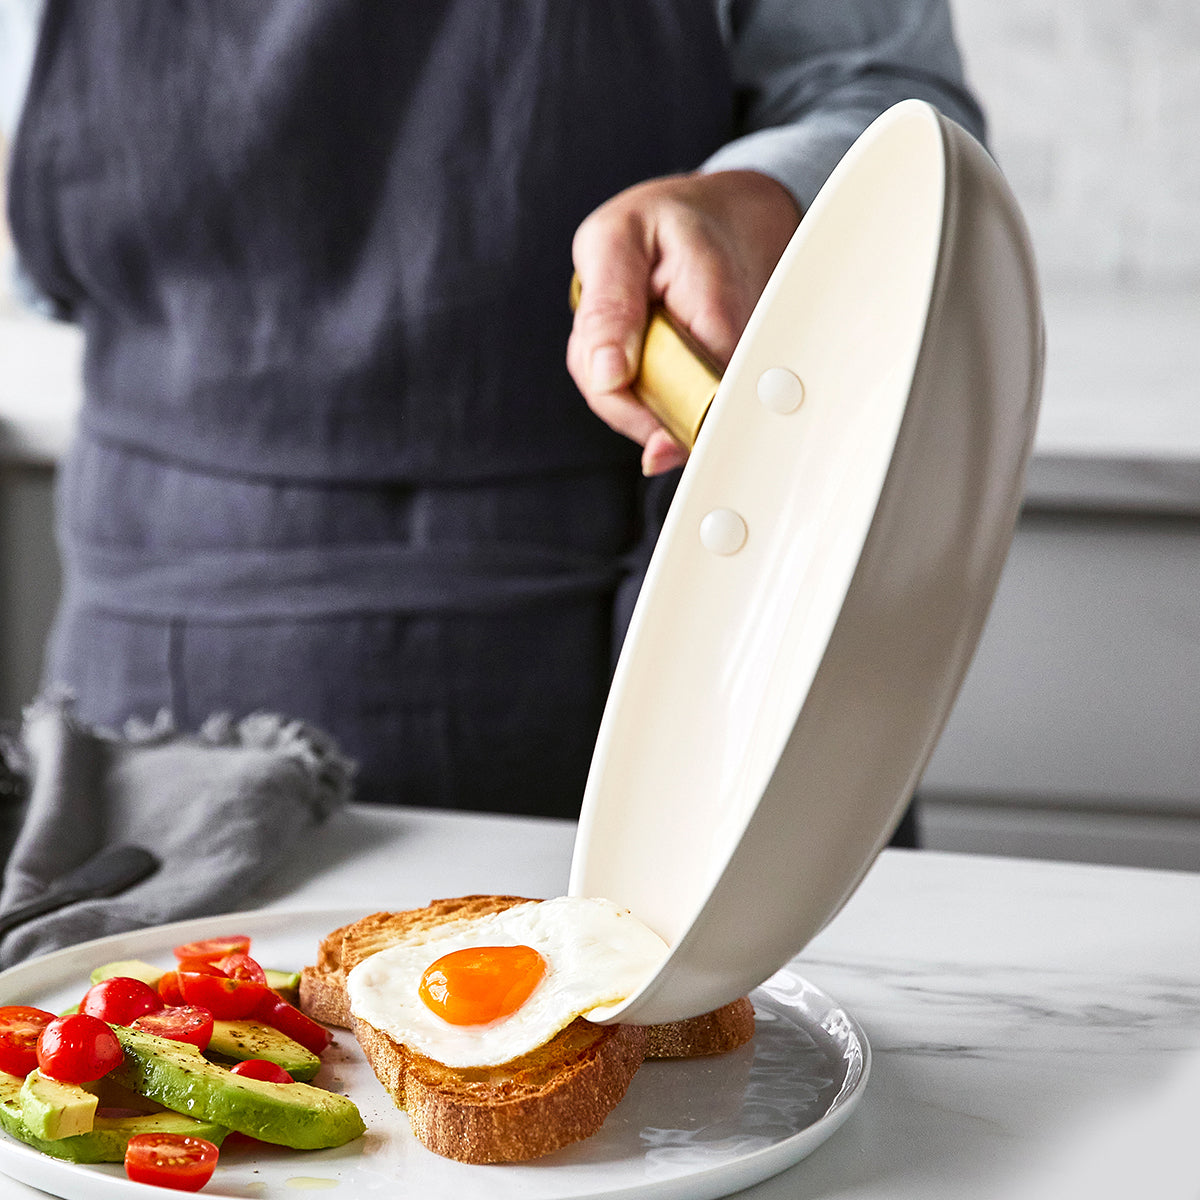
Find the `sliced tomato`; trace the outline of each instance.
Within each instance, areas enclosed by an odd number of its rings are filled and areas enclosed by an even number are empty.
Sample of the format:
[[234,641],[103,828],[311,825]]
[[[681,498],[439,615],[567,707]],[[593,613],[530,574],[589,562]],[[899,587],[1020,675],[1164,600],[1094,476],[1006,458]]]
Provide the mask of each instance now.
[[176,946],[174,950],[175,957],[180,960],[192,958],[214,961],[231,954],[239,953],[248,954],[251,942],[250,936],[234,934],[221,937],[200,940]]
[[205,1139],[171,1133],[145,1133],[133,1136],[128,1142],[124,1162],[127,1176],[131,1181],[187,1191],[199,1191],[213,1175],[219,1156],[218,1147]]
[[190,1043],[202,1051],[207,1048],[212,1037],[215,1018],[210,1010],[196,1006],[180,1005],[163,1008],[156,1012],[141,1016],[134,1021],[132,1027],[172,1040]]
[[331,1031],[296,1008],[273,991],[267,990],[253,1015],[259,1020],[275,1028],[307,1048],[311,1052],[320,1056],[333,1040]]
[[230,1068],[231,1073],[248,1078],[279,1084],[286,1084],[294,1082],[293,1077],[284,1068],[273,1062],[262,1059],[248,1059],[240,1062]]
[[217,965],[216,960],[193,957],[178,960],[175,970],[205,974],[225,974]]
[[17,1005],[0,1007],[0,1071],[23,1077],[37,1066],[36,1046],[39,1036],[51,1021],[55,1020],[55,1014],[30,1006]]
[[267,982],[265,971],[257,961],[245,953],[235,953],[216,961],[214,965],[220,972],[230,978],[248,980],[266,986]]
[[115,976],[101,981],[89,988],[82,1001],[80,1011],[112,1024],[126,1026],[142,1015],[157,1011],[163,1007],[163,1001],[157,989],[138,979],[121,976]]
[[179,971],[178,975],[180,991],[185,1004],[207,1008],[217,1019],[243,1019],[253,1014],[264,996],[270,992],[265,985],[251,980],[233,979],[223,975]]
[[42,1031],[37,1040],[36,1054],[38,1066],[44,1075],[63,1082],[80,1084],[97,1080],[123,1061],[123,1052],[112,1027],[97,1017],[81,1012],[53,1019]]
[[156,987],[164,1005],[169,1006],[178,1006],[184,1003],[179,984],[178,971],[168,971],[161,976]]

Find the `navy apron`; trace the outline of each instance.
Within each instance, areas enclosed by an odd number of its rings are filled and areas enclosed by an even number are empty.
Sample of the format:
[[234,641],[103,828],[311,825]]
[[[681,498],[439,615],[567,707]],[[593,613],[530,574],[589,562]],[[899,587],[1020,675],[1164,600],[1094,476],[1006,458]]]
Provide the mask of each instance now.
[[50,0],[10,171],[10,218],[25,268],[86,334],[84,405],[76,444],[60,470],[60,539],[66,582],[45,673],[76,691],[82,719],[111,726],[166,709],[187,729],[215,711],[277,710],[327,729],[359,763],[362,800],[571,816],[577,809],[609,680],[615,639],[668,498],[669,484],[642,482],[636,449],[590,415],[564,370],[571,234],[590,209],[636,180],[692,168],[730,136],[735,97],[713,4],[702,0],[424,0],[369,5],[353,0]]

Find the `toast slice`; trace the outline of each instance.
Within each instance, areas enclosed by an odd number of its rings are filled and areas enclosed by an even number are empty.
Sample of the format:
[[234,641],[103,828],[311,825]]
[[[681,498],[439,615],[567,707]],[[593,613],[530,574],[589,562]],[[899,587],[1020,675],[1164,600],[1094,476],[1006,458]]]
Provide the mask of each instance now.
[[713,1011],[677,1022],[646,1026],[647,1040],[645,1057],[649,1059],[676,1059],[718,1055],[728,1053],[747,1043],[754,1037],[755,1017],[752,1003],[748,997],[741,997]]
[[539,1157],[596,1133],[624,1094],[643,1060],[646,1038],[643,1026],[599,1026],[578,1018],[541,1048],[499,1067],[450,1068],[413,1052],[365,1021],[355,1021],[355,1034],[378,1078],[400,1107],[407,1111],[413,1133],[427,1148],[446,1157],[469,1163],[517,1162]]
[[350,1012],[345,979],[358,963],[406,936],[460,919],[487,915],[528,901],[520,896],[473,896],[436,900],[422,909],[373,914],[331,932],[319,945],[316,962],[301,971],[300,1007],[314,1019],[353,1030],[375,1074],[398,1106],[407,1111],[414,1134],[426,1147],[446,1157],[472,1163],[514,1162],[539,1157],[595,1133],[626,1091],[644,1057],[685,1057],[722,1053],[744,1043],[753,1034],[753,1009],[746,998],[704,1016],[660,1026],[598,1025],[579,1018],[537,1050],[497,1067],[451,1068],[419,1054]]

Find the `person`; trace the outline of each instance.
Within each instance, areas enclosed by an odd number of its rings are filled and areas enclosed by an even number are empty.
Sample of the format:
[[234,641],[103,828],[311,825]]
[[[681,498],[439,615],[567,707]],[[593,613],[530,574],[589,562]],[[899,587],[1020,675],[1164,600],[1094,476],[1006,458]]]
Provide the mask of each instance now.
[[[918,95],[982,137],[982,116],[964,81],[945,0],[423,0],[420,4],[277,0],[47,0],[11,163],[8,215],[23,269],[40,295],[85,331],[84,404],[57,494],[64,590],[46,658],[46,682],[73,690],[80,719],[110,727],[166,709],[183,729],[216,712],[282,711],[326,730],[359,765],[360,800],[573,817],[579,805],[615,653],[684,454],[630,393],[648,301],[659,298],[719,361],[727,358],[773,265],[821,183],[860,131],[893,102]],[[565,299],[572,267],[584,285],[573,319]]]

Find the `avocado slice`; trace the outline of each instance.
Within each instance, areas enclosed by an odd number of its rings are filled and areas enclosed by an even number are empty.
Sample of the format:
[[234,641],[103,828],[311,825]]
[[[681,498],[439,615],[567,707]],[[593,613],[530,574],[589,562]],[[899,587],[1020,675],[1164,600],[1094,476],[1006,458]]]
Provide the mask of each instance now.
[[361,1135],[366,1129],[357,1108],[347,1097],[300,1082],[275,1084],[235,1075],[223,1067],[207,1061],[193,1047],[132,1028],[114,1027],[125,1054],[124,1062],[111,1073],[116,1081],[174,1110],[233,1129],[261,1140],[304,1150],[339,1146]]
[[74,1163],[122,1162],[130,1138],[138,1133],[165,1132],[203,1138],[219,1146],[227,1131],[224,1127],[171,1111],[165,1111],[135,1116],[96,1116],[89,1132],[53,1139],[43,1139],[33,1133],[23,1119],[20,1095],[23,1079],[0,1071],[0,1128],[44,1154]]
[[95,968],[91,973],[89,982],[93,985],[107,979],[117,977],[128,977],[137,979],[155,988],[165,972],[162,969],[140,960],[118,960]]
[[321,1065],[320,1059],[306,1048],[285,1034],[264,1023],[248,1019],[244,1020],[214,1020],[214,1031],[206,1053],[237,1061],[257,1058],[276,1063],[298,1081],[309,1081],[316,1075]]
[[267,986],[294,1005],[298,999],[300,979],[300,972],[287,972],[269,968],[264,968]]
[[92,1129],[99,1097],[76,1084],[59,1081],[46,1076],[38,1069],[33,1069],[24,1080],[19,1092],[19,1102],[23,1121],[33,1135],[43,1140],[56,1140],[88,1132]]

